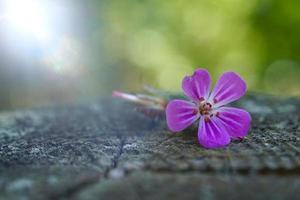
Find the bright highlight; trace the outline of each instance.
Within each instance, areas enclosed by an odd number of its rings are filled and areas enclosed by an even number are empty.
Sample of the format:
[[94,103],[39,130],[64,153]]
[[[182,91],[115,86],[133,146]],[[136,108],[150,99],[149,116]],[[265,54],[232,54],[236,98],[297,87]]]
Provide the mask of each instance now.
[[5,17],[14,27],[20,31],[32,34],[33,35],[38,39],[44,41],[48,39],[49,39],[50,33],[47,26],[47,16],[45,10],[40,3],[41,3],[41,1],[33,0],[7,0],[5,3]]

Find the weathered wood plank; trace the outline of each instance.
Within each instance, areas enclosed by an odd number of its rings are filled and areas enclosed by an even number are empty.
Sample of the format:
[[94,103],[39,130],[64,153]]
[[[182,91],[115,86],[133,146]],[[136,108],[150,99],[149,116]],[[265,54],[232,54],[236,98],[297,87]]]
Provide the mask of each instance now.
[[198,145],[196,134],[196,126],[176,135],[168,131],[165,124],[164,113],[154,112],[117,99],[103,99],[96,103],[63,106],[6,112],[0,113],[0,199],[45,199],[62,198],[93,199],[99,197],[110,197],[107,199],[159,199],[163,198],[182,199],[186,197],[194,199],[216,199],[220,198],[225,199],[252,199],[256,198],[261,199],[297,199],[300,193],[300,120],[300,101],[296,99],[285,99],[259,94],[252,94],[237,102],[236,106],[243,107],[250,111],[253,119],[252,126],[249,136],[242,141],[235,141],[225,149],[205,150]]

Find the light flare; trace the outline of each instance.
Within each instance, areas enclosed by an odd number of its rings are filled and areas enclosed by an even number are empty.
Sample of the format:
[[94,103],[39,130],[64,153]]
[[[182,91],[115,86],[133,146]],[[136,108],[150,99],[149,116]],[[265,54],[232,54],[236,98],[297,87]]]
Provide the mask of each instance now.
[[48,18],[46,10],[41,3],[41,1],[33,0],[6,0],[4,4],[4,14],[1,19],[5,19],[8,21],[19,31],[32,34],[38,39],[42,41],[46,41],[50,39],[50,31],[48,25]]

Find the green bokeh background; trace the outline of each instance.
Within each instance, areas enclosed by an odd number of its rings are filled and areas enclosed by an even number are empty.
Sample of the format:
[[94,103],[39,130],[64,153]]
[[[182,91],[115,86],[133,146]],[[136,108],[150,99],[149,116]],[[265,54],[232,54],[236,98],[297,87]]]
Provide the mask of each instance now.
[[198,67],[206,68],[211,72],[214,82],[224,71],[234,71],[240,74],[247,82],[250,91],[257,91],[285,96],[300,96],[300,0],[254,0],[250,1],[238,0],[147,0],[141,0],[61,1],[40,1],[47,5],[47,9],[53,16],[50,25],[55,31],[50,43],[45,45],[38,42],[30,35],[12,34],[8,23],[0,23],[0,81],[0,109],[48,105],[59,103],[84,101],[110,95],[112,90],[135,91],[141,91],[144,84],[169,91],[180,91],[183,76],[190,74]]

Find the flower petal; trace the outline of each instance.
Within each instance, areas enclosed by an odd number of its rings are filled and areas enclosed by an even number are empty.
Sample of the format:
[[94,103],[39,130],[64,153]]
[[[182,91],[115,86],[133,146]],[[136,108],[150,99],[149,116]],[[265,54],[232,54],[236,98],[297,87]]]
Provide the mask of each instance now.
[[226,128],[229,134],[232,138],[242,138],[246,136],[249,130],[251,121],[251,117],[249,113],[246,111],[242,109],[230,107],[223,107],[218,109],[219,115],[218,113],[218,117]]
[[166,116],[167,124],[170,130],[174,132],[178,132],[181,131],[189,126],[196,120],[199,118],[199,114],[197,111],[196,105],[194,103],[183,100],[173,100],[168,103],[168,104],[166,108]]
[[206,148],[218,148],[223,147],[228,144],[230,143],[230,137],[226,129],[217,117],[212,117],[209,121],[205,121],[203,116],[202,118],[201,116],[198,132],[198,139],[200,144]]
[[183,79],[182,84],[182,88],[185,94],[192,100],[196,102],[198,102],[208,98],[209,94],[210,86],[211,79],[208,71],[204,69],[197,69],[192,76],[187,76]]
[[245,81],[237,74],[233,72],[226,72],[221,76],[217,82],[215,87],[212,92],[209,98],[209,101],[214,102],[215,102],[215,107],[219,107],[234,101],[238,99],[244,95],[246,91],[247,87]]

